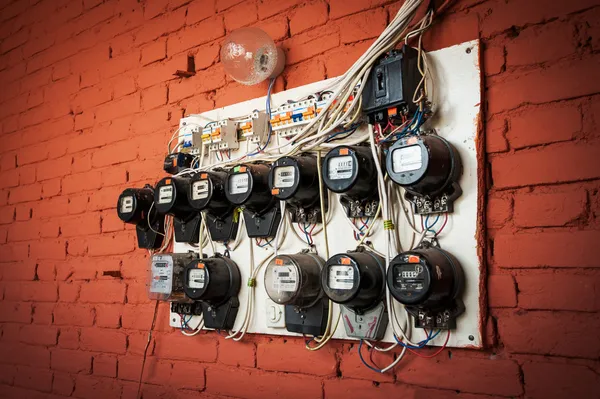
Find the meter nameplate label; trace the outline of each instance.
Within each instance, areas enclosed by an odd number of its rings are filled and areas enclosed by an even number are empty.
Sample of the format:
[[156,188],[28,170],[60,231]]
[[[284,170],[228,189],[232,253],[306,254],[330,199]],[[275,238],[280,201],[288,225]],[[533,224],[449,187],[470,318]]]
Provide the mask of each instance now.
[[230,176],[230,194],[242,194],[247,192],[249,188],[249,178],[248,174],[244,173],[240,173],[238,174],[234,174]]
[[328,164],[328,175],[329,179],[334,180],[348,179],[352,177],[353,163],[353,157],[349,155],[345,156],[334,157],[330,158]]
[[411,295],[410,293],[415,293],[423,291],[425,289],[423,275],[424,267],[419,264],[406,264],[395,268],[396,281],[395,285],[399,290]]
[[354,284],[354,269],[352,266],[340,265],[332,265],[329,269],[329,279],[328,284],[331,289],[345,290],[349,290],[353,288]]
[[173,197],[174,189],[172,185],[167,185],[165,186],[161,186],[159,189],[159,197],[158,204],[164,204],[169,203],[173,201]]
[[298,288],[298,276],[296,268],[292,266],[274,266],[272,270],[273,276],[273,290],[279,292],[296,292]]
[[422,148],[418,145],[414,145],[405,147],[394,150],[392,154],[392,165],[394,173],[399,173],[411,171],[420,169],[422,166]]
[[121,213],[129,213],[133,212],[133,208],[134,200],[133,196],[126,196],[121,199],[120,210]]
[[195,200],[199,200],[207,198],[209,193],[209,181],[207,180],[202,180],[198,181],[195,181],[192,186],[192,199]]
[[280,166],[275,168],[274,173],[274,181],[273,183],[275,188],[288,188],[294,186],[295,176],[295,170],[294,166]]
[[150,292],[160,294],[170,295],[172,290],[173,264],[173,258],[170,256],[160,255],[152,257],[151,272]]
[[205,269],[190,269],[188,274],[189,288],[196,289],[203,289],[205,285],[205,275],[206,277]]

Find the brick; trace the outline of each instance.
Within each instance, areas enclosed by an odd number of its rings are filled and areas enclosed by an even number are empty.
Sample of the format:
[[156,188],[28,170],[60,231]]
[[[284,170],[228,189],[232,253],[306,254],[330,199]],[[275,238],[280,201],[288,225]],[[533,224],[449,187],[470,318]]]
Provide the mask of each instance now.
[[37,265],[36,274],[38,279],[42,281],[50,281],[54,282],[56,278],[56,270],[54,262],[39,262]]
[[109,145],[97,151],[95,151],[92,157],[92,166],[95,168],[121,163],[136,159],[137,155],[137,150],[135,141],[130,140]]
[[159,37],[167,34],[171,32],[175,32],[181,29],[184,25],[186,21],[186,7],[182,7],[177,10],[164,14],[150,21],[145,22],[135,36],[135,43],[139,45],[154,40]]
[[513,203],[511,198],[506,196],[501,197],[497,196],[489,196],[486,208],[487,226],[493,228],[498,228],[504,226],[508,221],[512,219],[513,207]]
[[24,367],[19,367],[15,377],[14,385],[26,388],[30,388],[34,387],[36,391],[46,392],[50,392],[52,388],[53,373],[49,370],[45,370],[40,368]]
[[47,199],[43,201],[36,203],[33,211],[34,217],[41,218],[52,218],[57,216],[66,215],[68,212],[68,197],[54,197],[56,198]]
[[84,214],[60,219],[58,222],[60,224],[62,236],[66,238],[73,237],[77,237],[85,235],[99,234],[101,231],[101,220],[99,212],[89,212]]
[[75,385],[74,378],[70,374],[58,372],[54,372],[54,375],[52,388],[52,392],[56,394],[66,396],[70,396],[73,392]]
[[38,200],[41,199],[41,193],[42,185],[38,183],[30,185],[17,187],[10,190],[9,203],[12,204]]
[[103,377],[89,376],[79,374],[76,378],[76,387],[73,396],[86,399],[115,398],[120,397],[121,389],[121,383],[115,379]]
[[74,328],[60,328],[60,332],[58,342],[58,347],[65,349],[79,349],[79,330]]
[[9,302],[5,300],[5,301],[0,302],[0,322],[9,322],[26,323],[30,323],[32,318],[31,305],[30,303]]
[[594,255],[595,251],[595,244],[600,238],[600,231],[566,231],[564,232],[549,232],[505,234],[498,234],[494,241],[494,250],[495,264],[502,267],[511,268],[567,267],[596,267],[600,266]]
[[177,361],[173,363],[173,367],[169,384],[175,387],[180,388],[197,390],[201,390],[205,388],[205,381],[203,369],[197,362],[185,362]]
[[126,284],[117,281],[95,281],[82,284],[80,298],[80,302],[103,303],[123,303],[125,299]]
[[338,47],[340,44],[340,35],[338,27],[331,25],[326,25],[325,28],[317,30],[311,30],[293,37],[284,41],[282,46],[286,53],[286,64],[291,65],[311,58],[328,50]]
[[[268,397],[280,397],[288,399],[313,398],[321,397],[322,393],[321,381],[318,377],[314,377],[292,374],[263,373],[256,371],[251,372],[243,369],[226,369],[209,367],[206,371],[206,392],[210,394],[243,398],[248,399],[260,399]],[[254,388],[249,390],[247,386],[251,386]],[[275,377],[277,383],[273,383]]]
[[31,203],[21,203],[23,204],[18,204],[15,208],[16,212],[15,219],[17,221],[28,221],[31,219],[32,215],[32,208],[33,204]]
[[99,304],[95,306],[96,316],[96,326],[106,328],[119,328],[121,325],[121,319],[122,305],[117,305]]
[[[36,181],[36,167],[32,165],[27,165],[29,166],[24,166],[20,167],[17,169],[19,174],[19,185],[23,185],[32,184]],[[38,174],[38,180],[42,180],[39,176]]]
[[167,102],[167,97],[168,91],[166,85],[158,85],[146,89],[142,91],[142,109],[146,111],[165,105]]
[[257,367],[265,370],[280,371],[296,373],[320,375],[335,375],[337,362],[334,349],[324,348],[316,352],[307,351],[303,345],[301,340],[291,340],[287,343],[271,342],[264,344],[258,344],[257,349]]
[[80,339],[80,345],[81,349],[92,351],[113,353],[122,354],[126,352],[126,336],[122,331],[100,328],[90,328],[86,329],[82,329]]
[[154,62],[162,60],[166,58],[166,39],[160,39],[146,45],[141,48],[141,65],[144,66]]
[[[24,259],[18,262],[4,263],[0,263],[0,275],[2,275],[4,281],[30,281],[35,279],[36,271],[36,263]],[[27,258],[26,254],[23,258]]]
[[9,228],[8,238],[11,242],[31,240],[35,239],[39,237],[39,232],[36,226],[38,224],[32,221],[24,222],[13,223]]
[[10,170],[0,173],[0,177],[1,181],[0,184],[0,188],[18,187],[19,183],[19,173],[18,169],[12,169],[14,170]]
[[490,275],[488,278],[488,301],[490,307],[515,307],[517,304],[517,297],[515,284],[513,276],[509,275]]
[[[547,273],[539,274],[535,274],[521,275],[516,277],[519,290],[519,307],[527,309],[552,310],[597,311],[600,307],[600,301],[595,294],[600,287],[600,277],[593,275],[593,276],[562,273]],[[560,295],[555,294],[560,291]]]
[[17,369],[13,366],[5,365],[0,364],[0,384],[11,385],[13,385],[14,378],[16,373],[17,373]]
[[[536,354],[547,356],[563,356],[596,359],[600,353],[600,342],[592,335],[588,334],[589,329],[594,329],[600,326],[600,318],[590,318],[587,313],[535,311],[527,312],[513,312],[497,316],[499,332],[506,349],[513,353]],[[561,334],[539,334],[540,331],[561,331]],[[571,338],[565,341],[565,335]]]
[[[90,215],[85,215],[81,217],[73,217],[61,219],[60,223],[65,225],[67,231],[74,232],[75,236],[79,235],[80,227],[74,226],[79,220],[82,223],[89,222],[93,225],[81,228],[81,231],[90,229],[92,232],[98,232],[96,228],[97,223],[95,218],[99,215],[94,213]],[[68,202],[68,214],[73,215],[78,215],[87,211],[90,200],[88,194],[81,195],[74,195],[69,197]],[[67,235],[71,235],[68,232]]]
[[31,281],[33,282],[21,282],[7,285],[5,289],[5,297],[7,300],[22,301],[53,302],[55,302],[58,298],[58,290],[56,284],[52,282]]
[[51,325],[53,322],[53,315],[55,304],[54,302],[49,302],[45,303],[34,303],[32,309],[33,323],[41,325]]
[[186,340],[187,337],[179,334],[156,336],[156,345],[154,355],[160,358],[178,360],[185,360],[201,362],[212,362],[216,361],[217,355],[217,347],[215,338],[204,336],[198,336],[193,340]]
[[[205,19],[209,18],[215,14],[215,0],[208,0],[210,1],[193,2],[188,6],[187,10],[186,21],[187,25],[192,25]],[[222,3],[222,0],[219,0],[219,3]]]
[[239,5],[228,10],[224,14],[224,21],[226,30],[230,32],[241,27],[249,25],[254,22],[258,20],[257,8],[256,1],[251,0],[249,1],[245,1],[239,4]]
[[340,36],[342,44],[347,44],[364,40],[378,37],[385,28],[387,24],[387,14],[383,8],[378,8],[363,12],[344,18],[339,21]]
[[125,254],[134,251],[136,248],[136,243],[134,235],[128,232],[124,232],[122,233],[116,233],[112,235],[103,235],[96,238],[90,238],[88,244],[89,256],[97,256],[116,255]]
[[29,244],[15,243],[3,245],[0,246],[0,253],[3,253],[4,261],[7,262],[16,261],[26,259],[28,256],[29,248]]
[[325,79],[325,73],[324,64],[319,60],[311,59],[289,67],[286,71],[286,80],[288,89],[319,81]]
[[54,325],[79,326],[91,326],[94,322],[95,315],[93,307],[87,305],[60,303],[58,303],[54,310]]
[[58,330],[56,327],[46,326],[26,325],[21,328],[20,333],[20,341],[27,344],[46,346],[53,346],[57,344],[58,340]]
[[256,345],[251,342],[242,342],[244,341],[237,342],[225,339],[220,339],[218,347],[218,362],[221,364],[253,368],[256,362]]
[[67,176],[63,179],[62,184],[62,188],[63,194],[68,194],[77,193],[83,191],[92,190],[97,189],[101,187],[101,176],[100,172],[96,171],[90,171],[90,172],[75,174]]
[[112,85],[113,94],[113,98],[116,99],[133,93],[137,91],[136,83],[134,77],[129,75],[123,74],[117,76],[109,81]]
[[76,302],[79,297],[80,290],[81,288],[81,284],[72,282],[67,282],[63,283],[59,283],[58,287],[59,291],[59,302]]
[[[213,16],[192,27],[189,27],[170,36],[167,45],[167,50],[170,55],[177,54],[196,46],[218,39],[225,35],[225,28],[223,18],[222,16]],[[184,66],[178,69],[184,69]]]
[[571,103],[547,104],[539,107],[528,108],[523,111],[511,116],[510,121],[510,127],[506,133],[506,136],[512,149],[517,149],[544,144],[572,140],[582,128],[582,118],[579,110],[575,104]]
[[101,213],[101,228],[103,233],[110,232],[116,232],[124,230],[125,225],[114,211],[107,211]]
[[93,356],[93,374],[100,376],[116,378],[117,376],[117,358],[114,356],[100,354]]
[[40,346],[33,346],[17,343],[0,343],[0,363],[3,363],[16,365],[33,366],[43,368],[50,368],[50,353],[48,349]]
[[127,178],[126,171],[120,168],[108,168],[101,171],[101,176],[102,186],[105,187],[123,184],[127,182]]
[[140,111],[140,98],[138,94],[135,93],[128,96],[122,97],[109,103],[99,106],[96,111],[96,120],[99,122],[107,121],[128,115]]
[[0,224],[8,224],[12,223],[15,219],[16,211],[15,207],[4,207],[0,208]]
[[581,76],[588,76],[600,67],[600,55],[579,60],[568,60],[553,64],[547,68],[528,72],[517,72],[510,74],[503,74],[497,78],[493,78],[489,85],[487,98],[488,102],[488,111],[492,114],[502,111],[516,108],[521,105],[529,103],[536,104],[594,94],[600,91],[600,82],[586,81],[579,78]]
[[492,42],[486,43],[484,48],[483,55],[483,63],[485,75],[489,76],[498,74],[506,70],[506,59],[505,52],[506,52],[503,41]]
[[[395,379],[393,373],[375,373],[371,370],[365,367],[358,355],[358,344],[354,344],[350,345],[345,345],[340,352],[340,363],[339,367],[340,371],[340,375],[344,378],[362,379],[367,380],[370,382],[375,381],[379,383],[384,382],[391,382]],[[379,365],[386,365],[391,363],[394,359],[394,354],[391,352],[376,352],[373,356],[375,363]],[[363,355],[368,355],[366,348],[363,348]]]
[[589,367],[573,364],[556,364],[536,362],[528,362],[523,365],[523,369],[525,390],[528,398],[535,399],[579,397],[596,397],[600,396],[600,377]]
[[546,183],[556,183],[592,179],[600,177],[600,159],[596,156],[600,150],[600,146],[596,144],[559,143],[548,147],[524,150],[510,155],[494,157],[492,161],[492,176],[494,186],[498,188],[518,187]]
[[258,15],[260,20],[262,20],[275,15],[285,15],[286,13],[281,12],[291,8],[300,3],[300,0],[262,0],[258,2]]
[[109,87],[98,85],[78,91],[73,100],[74,111],[78,113],[84,113],[88,114],[88,118],[94,119],[92,108],[109,102],[113,99],[112,92]]
[[44,240],[46,241],[32,243],[30,247],[30,258],[44,260],[42,259],[55,260],[60,260],[65,259],[66,255],[66,244],[64,241]]
[[287,17],[284,15],[279,15],[268,19],[257,22],[256,26],[263,30],[276,42],[282,40],[288,36],[288,30],[289,30]]
[[549,226],[562,226],[572,224],[585,216],[587,200],[586,192],[579,190],[570,192],[528,193],[519,193],[515,195],[514,223],[518,226],[524,227]]

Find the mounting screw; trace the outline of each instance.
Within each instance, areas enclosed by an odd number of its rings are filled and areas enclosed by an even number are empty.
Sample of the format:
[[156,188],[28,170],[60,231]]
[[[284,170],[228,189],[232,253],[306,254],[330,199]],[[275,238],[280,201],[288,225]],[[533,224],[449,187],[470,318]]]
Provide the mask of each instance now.
[[472,50],[470,47],[466,49],[466,53],[469,54],[470,54]]
[[468,338],[470,341],[474,341],[474,339],[475,339],[473,335],[469,335]]

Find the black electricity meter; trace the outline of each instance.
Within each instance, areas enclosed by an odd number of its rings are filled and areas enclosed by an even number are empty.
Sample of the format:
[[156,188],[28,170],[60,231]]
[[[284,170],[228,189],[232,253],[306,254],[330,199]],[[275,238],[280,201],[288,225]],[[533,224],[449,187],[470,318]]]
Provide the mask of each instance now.
[[281,217],[278,201],[273,198],[269,189],[268,180],[270,169],[268,165],[260,163],[240,165],[230,170],[225,184],[225,193],[229,202],[237,206],[243,206],[244,219],[248,236],[251,238],[262,238],[275,236]]
[[445,139],[435,134],[425,134],[427,135],[411,136],[396,141],[389,149],[386,160],[387,173],[392,180],[406,190],[405,198],[414,204],[415,212],[419,214],[425,214],[445,212],[453,212],[453,202],[463,193],[458,182],[462,172],[462,165],[460,157],[455,147]]
[[287,202],[292,212],[292,221],[295,223],[322,223],[322,218],[320,204],[319,179],[317,161],[315,157],[310,155],[291,156],[287,156],[280,158],[272,165],[268,181],[271,193],[276,198]]
[[378,208],[379,198],[378,193],[376,164],[369,147],[363,146],[347,146],[343,145],[334,148],[327,153],[323,161],[323,180],[326,187],[333,192],[341,194],[340,201],[348,216],[353,218],[364,217],[374,217]]
[[277,255],[267,266],[264,277],[264,283],[267,294],[275,303],[286,305],[285,319],[287,331],[317,336],[324,332],[327,316],[328,304],[324,297],[320,282],[321,270],[325,262],[315,254],[305,252],[292,255]]
[[186,296],[192,300],[201,302],[205,327],[220,330],[228,330],[233,328],[239,305],[238,295],[241,285],[241,275],[238,267],[231,259],[217,254],[215,257],[195,260],[188,264],[184,273],[184,289]]
[[225,183],[228,176],[227,172],[220,170],[215,170],[208,172],[202,172],[191,175],[190,180],[190,188],[188,191],[188,202],[195,210],[205,212],[207,226],[208,226],[212,240],[217,241],[227,241],[236,239],[238,225],[237,218],[234,218],[234,212],[235,206],[228,201],[225,192]]
[[154,201],[155,207],[159,213],[172,215],[174,222],[175,242],[198,243],[199,237],[199,229],[201,220],[201,216],[199,212],[191,206],[187,197],[191,187],[190,183],[191,179],[189,175],[184,176],[162,178],[157,184],[154,194]]
[[163,242],[164,228],[164,217],[158,215],[156,210],[151,209],[154,199],[154,190],[151,185],[147,185],[143,188],[129,188],[124,190],[120,195],[117,202],[117,213],[119,218],[124,222],[136,225],[136,233],[139,248],[152,249],[156,249],[161,247]]
[[428,243],[419,248],[399,254],[391,262],[387,272],[387,284],[391,294],[396,300],[405,305],[406,309],[415,318],[415,326],[419,328],[438,329],[456,329],[456,318],[465,310],[461,298],[464,285],[464,276],[462,268],[457,259],[450,253]]
[[364,250],[356,251],[334,255],[327,261],[321,273],[321,284],[326,296],[334,302],[340,304],[346,333],[350,337],[379,340],[383,338],[387,325],[386,309],[384,304],[386,280],[385,267],[385,260],[374,253]]

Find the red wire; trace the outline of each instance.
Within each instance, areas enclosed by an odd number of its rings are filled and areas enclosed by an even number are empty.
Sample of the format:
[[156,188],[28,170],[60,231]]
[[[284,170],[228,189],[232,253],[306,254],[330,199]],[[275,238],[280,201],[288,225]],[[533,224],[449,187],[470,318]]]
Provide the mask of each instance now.
[[407,350],[422,358],[432,358],[438,355],[445,349],[448,342],[451,334],[450,330],[448,330],[448,333],[445,341],[442,347],[437,350],[437,351],[430,355],[423,355],[414,350],[410,348],[407,348]]
[[374,351],[375,353],[375,349],[370,347],[369,350],[370,353],[369,358],[371,362],[377,369],[381,369],[382,368],[378,366],[373,357]]
[[438,231],[437,230],[436,236],[440,234],[446,225],[448,221],[449,218],[447,213],[445,213],[445,219],[442,225]]

